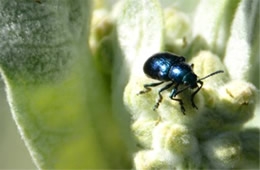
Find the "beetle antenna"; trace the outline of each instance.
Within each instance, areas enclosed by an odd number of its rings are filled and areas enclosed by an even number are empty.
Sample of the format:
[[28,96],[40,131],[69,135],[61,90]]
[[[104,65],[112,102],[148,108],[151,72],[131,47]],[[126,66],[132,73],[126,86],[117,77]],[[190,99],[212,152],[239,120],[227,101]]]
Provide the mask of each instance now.
[[216,74],[223,73],[225,72],[223,70],[219,70],[219,71],[214,72],[196,81],[198,82],[212,76]]

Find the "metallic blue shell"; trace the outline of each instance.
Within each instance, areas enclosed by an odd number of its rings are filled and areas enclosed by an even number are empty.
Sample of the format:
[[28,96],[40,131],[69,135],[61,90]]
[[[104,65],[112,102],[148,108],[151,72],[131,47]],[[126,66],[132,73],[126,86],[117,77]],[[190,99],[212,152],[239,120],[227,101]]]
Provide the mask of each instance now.
[[168,76],[170,70],[172,66],[181,63],[185,61],[185,58],[170,53],[164,52],[166,53],[157,53],[149,58],[145,63],[143,68],[144,72],[147,76],[152,78],[155,79],[165,81],[170,81],[171,79],[172,78]]
[[168,76],[170,79],[177,83],[184,83],[184,79],[185,77],[188,73],[192,73],[193,72],[191,67],[188,64],[184,63],[181,63],[173,65],[172,66],[170,69]]

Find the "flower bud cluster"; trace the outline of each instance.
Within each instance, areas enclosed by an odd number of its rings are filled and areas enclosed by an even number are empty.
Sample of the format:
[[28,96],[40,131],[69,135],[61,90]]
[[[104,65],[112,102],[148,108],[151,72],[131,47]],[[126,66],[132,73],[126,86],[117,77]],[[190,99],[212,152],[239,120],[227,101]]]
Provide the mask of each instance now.
[[246,157],[244,141],[239,132],[245,122],[252,118],[255,105],[256,95],[256,88],[250,83],[240,80],[231,80],[225,67],[217,56],[208,51],[202,51],[190,61],[194,64],[194,73],[200,78],[218,70],[225,70],[223,74],[215,75],[207,79],[203,80],[204,85],[195,98],[195,102],[199,109],[197,110],[191,106],[190,97],[193,90],[188,90],[175,97],[183,100],[187,115],[183,115],[178,102],[174,101],[169,98],[170,91],[166,91],[162,93],[163,99],[158,109],[153,112],[153,107],[158,97],[158,91],[163,85],[154,88],[149,92],[145,94],[137,95],[139,91],[143,90],[143,85],[157,80],[148,79],[145,75],[140,73],[140,76],[132,76],[125,90],[125,102],[129,109],[134,119],[132,126],[133,131],[139,144],[143,149],[135,155],[135,165],[137,169],[154,169],[193,168],[239,168],[247,158]]

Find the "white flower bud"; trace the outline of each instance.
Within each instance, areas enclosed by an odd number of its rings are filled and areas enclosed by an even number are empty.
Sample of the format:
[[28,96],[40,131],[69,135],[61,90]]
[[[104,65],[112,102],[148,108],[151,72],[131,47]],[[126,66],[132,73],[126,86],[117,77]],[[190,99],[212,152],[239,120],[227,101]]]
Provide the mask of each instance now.
[[217,106],[218,111],[219,109],[219,113],[223,115],[225,119],[230,120],[229,122],[232,123],[239,123],[244,122],[252,118],[254,111],[256,99],[256,88],[251,84],[244,81],[234,80],[219,89],[219,103]]
[[134,160],[135,166],[137,170],[142,170],[161,169],[172,169],[176,168],[179,164],[181,160],[180,157],[177,157],[175,156],[170,152],[166,150],[144,150],[146,151],[141,151],[136,154]]
[[238,164],[241,159],[241,148],[240,141],[238,137],[235,133],[229,132],[224,134],[223,134],[216,137],[208,141],[203,148],[206,155],[210,161],[212,165],[216,168],[235,168]]

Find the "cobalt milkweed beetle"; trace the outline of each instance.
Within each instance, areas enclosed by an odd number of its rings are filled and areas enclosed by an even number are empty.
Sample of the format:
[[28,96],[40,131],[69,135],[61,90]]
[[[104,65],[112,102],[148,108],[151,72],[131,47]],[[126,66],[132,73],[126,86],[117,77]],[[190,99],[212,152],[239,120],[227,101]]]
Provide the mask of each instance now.
[[[193,89],[197,88],[191,95],[191,101],[192,107],[198,109],[194,102],[194,98],[198,91],[202,88],[203,84],[202,80],[203,80],[216,74],[225,72],[222,70],[217,71],[197,80],[197,75],[193,71],[193,64],[189,65],[190,64],[185,63],[185,58],[181,56],[178,56],[174,54],[166,52],[157,53],[150,57],[144,64],[143,69],[144,73],[149,77],[153,79],[160,80],[160,82],[152,83],[144,85],[145,90],[139,92],[138,95],[146,93],[150,91],[152,87],[158,86],[165,82],[171,82],[158,91],[159,98],[152,110],[156,110],[161,102],[163,98],[162,97],[161,92],[169,88],[174,85],[174,87],[169,96],[172,100],[178,101],[181,107],[181,111],[185,116],[185,110],[182,99],[173,98],[178,94],[184,91],[189,88]],[[187,86],[179,90],[178,89],[179,85],[183,85]],[[200,84],[200,86],[197,85]]]

